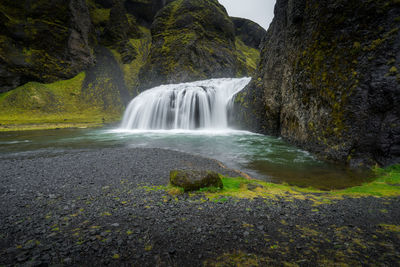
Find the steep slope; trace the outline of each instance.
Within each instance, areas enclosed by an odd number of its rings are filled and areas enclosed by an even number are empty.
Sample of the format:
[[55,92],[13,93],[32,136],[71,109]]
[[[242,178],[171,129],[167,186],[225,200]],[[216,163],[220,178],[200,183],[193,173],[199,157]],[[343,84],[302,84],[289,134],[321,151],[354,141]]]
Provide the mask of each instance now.
[[247,75],[248,71],[246,63],[238,59],[235,43],[235,33],[234,26],[224,7],[219,4],[217,0],[177,0],[172,2],[159,11],[152,25],[152,46],[150,56],[140,75],[142,89],[146,89],[160,84],[169,83],[185,82],[203,79],[223,77],[234,77],[239,74]]
[[235,31],[235,36],[239,38],[240,38],[245,45],[253,48],[258,50],[261,46],[264,38],[266,34],[266,30],[256,23],[250,20],[244,18],[232,17],[231,18],[232,22],[234,23]]
[[263,48],[257,76],[244,92],[235,99],[239,110],[238,120],[244,125],[259,132],[282,136],[286,139],[328,159],[347,163],[354,166],[379,164],[386,165],[400,161],[400,23],[400,2],[395,0],[332,0],[326,1],[278,0],[275,9],[275,17],[267,34]]
[[234,25],[235,32],[235,36],[236,56],[239,61],[241,66],[246,66],[245,70],[242,68],[238,71],[237,76],[255,76],[257,67],[260,57],[260,53],[262,42],[266,34],[266,30],[260,26],[256,23],[250,20],[242,18],[230,17]]
[[89,34],[91,25],[88,9],[84,0],[77,0],[65,1],[61,0],[47,1],[40,0],[36,1],[20,0],[22,1],[3,0],[0,5],[0,93],[12,89],[29,81],[49,82],[72,77],[94,63],[94,58],[90,46]]

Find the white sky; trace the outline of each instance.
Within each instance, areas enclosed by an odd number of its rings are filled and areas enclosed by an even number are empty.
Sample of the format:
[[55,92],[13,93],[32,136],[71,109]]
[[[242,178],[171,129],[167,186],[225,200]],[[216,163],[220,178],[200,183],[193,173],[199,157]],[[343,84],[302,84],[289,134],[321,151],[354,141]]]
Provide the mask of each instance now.
[[273,18],[275,4],[276,0],[219,0],[220,4],[221,4],[225,7],[227,11],[230,16],[246,18],[258,23],[258,24],[268,30],[269,25]]

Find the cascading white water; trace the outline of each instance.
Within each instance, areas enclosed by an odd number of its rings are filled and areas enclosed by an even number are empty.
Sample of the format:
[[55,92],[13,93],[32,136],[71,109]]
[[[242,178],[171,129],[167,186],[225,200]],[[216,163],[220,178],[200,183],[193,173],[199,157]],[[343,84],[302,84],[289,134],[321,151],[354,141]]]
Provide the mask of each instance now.
[[126,129],[154,130],[165,129],[186,129],[184,130],[215,128],[223,129],[228,127],[228,109],[233,100],[233,96],[240,91],[250,82],[251,78],[241,78],[239,79],[227,78],[221,79],[213,79],[188,83],[164,85],[150,89],[142,93],[132,100],[125,112],[122,122],[121,128]]

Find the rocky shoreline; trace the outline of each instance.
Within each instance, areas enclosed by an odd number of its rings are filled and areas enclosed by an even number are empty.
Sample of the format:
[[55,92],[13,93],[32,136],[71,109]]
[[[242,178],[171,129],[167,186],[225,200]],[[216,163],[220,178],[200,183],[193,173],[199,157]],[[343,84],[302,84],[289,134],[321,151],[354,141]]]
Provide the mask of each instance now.
[[292,264],[300,266],[331,265],[337,264],[394,266],[400,264],[400,198],[350,198],[346,197],[324,203],[316,203],[304,195],[304,199],[290,199],[277,196],[269,198],[243,199],[228,197],[209,201],[203,194],[170,195],[165,187],[168,183],[170,169],[183,169],[211,170],[230,176],[238,176],[235,172],[223,168],[216,161],[179,152],[158,149],[118,148],[108,148],[97,150],[73,150],[61,153],[11,154],[0,154],[0,197],[2,205],[0,209],[0,266],[19,266],[74,265],[91,266],[95,265],[128,266],[231,266],[237,264],[266,266]]

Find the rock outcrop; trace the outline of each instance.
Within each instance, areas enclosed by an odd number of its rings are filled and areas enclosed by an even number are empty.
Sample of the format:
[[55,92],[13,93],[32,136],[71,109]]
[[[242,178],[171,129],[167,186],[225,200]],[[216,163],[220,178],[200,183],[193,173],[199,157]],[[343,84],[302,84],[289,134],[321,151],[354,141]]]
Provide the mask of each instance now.
[[244,18],[232,17],[231,17],[233,24],[234,22],[235,32],[235,36],[241,39],[245,45],[259,50],[266,34],[266,30],[262,27],[256,23],[250,20]]
[[91,26],[88,8],[85,0],[75,0],[65,1],[61,0],[47,1],[40,0],[36,1],[20,0],[22,1],[3,0],[0,5],[0,92],[7,91],[29,81],[50,82],[61,79],[71,78],[94,63],[94,58],[90,48],[90,41],[89,37]]
[[278,0],[275,9],[275,17],[269,29],[264,43],[257,75],[247,89],[237,96],[236,101],[240,111],[237,119],[245,126],[262,133],[280,136],[329,160],[345,162],[353,166],[389,165],[400,161],[400,7],[399,1],[337,0],[322,1],[286,0]]
[[235,42],[235,33],[234,26],[225,9],[217,0],[177,0],[172,2],[159,11],[152,25],[152,46],[150,56],[140,75],[142,89],[150,88],[161,84],[170,83],[188,82],[203,79],[227,77],[234,77],[241,71],[242,76],[247,75],[246,62],[238,60]]
[[135,16],[141,24],[144,24],[150,26],[152,23],[158,11],[170,2],[175,1],[173,0],[126,0],[125,2],[125,6],[129,13]]

